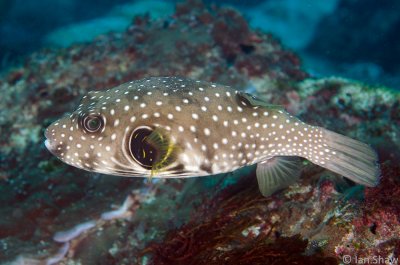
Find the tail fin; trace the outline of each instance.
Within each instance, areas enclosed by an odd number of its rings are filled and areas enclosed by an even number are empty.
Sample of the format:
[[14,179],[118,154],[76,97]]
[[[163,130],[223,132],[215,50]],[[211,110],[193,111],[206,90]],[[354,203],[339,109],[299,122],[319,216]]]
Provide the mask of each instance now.
[[361,142],[339,134],[330,131],[322,128],[318,128],[322,137],[322,143],[319,147],[319,154],[323,154],[324,157],[321,161],[321,158],[316,160],[315,157],[307,158],[312,162],[348,178],[357,183],[371,187],[378,185],[380,173],[379,165],[377,162],[377,155],[373,149],[368,145]]

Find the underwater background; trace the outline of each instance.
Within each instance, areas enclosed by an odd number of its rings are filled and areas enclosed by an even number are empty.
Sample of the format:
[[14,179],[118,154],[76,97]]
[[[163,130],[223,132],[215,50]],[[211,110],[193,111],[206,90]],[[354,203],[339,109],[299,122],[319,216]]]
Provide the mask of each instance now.
[[[400,2],[393,0],[328,0],[322,1],[298,0],[150,1],[0,0],[0,264],[313,264],[363,263],[378,257],[395,265],[400,252],[400,73],[400,34]],[[44,145],[44,131],[48,125],[66,113],[75,109],[83,95],[90,91],[101,91],[129,81],[151,76],[181,76],[229,85],[239,90],[250,92],[271,103],[282,105],[290,112],[310,124],[321,126],[370,144],[379,154],[382,173],[380,184],[374,188],[362,187],[309,163],[304,164],[301,181],[269,197],[263,197],[258,190],[254,169],[250,167],[228,174],[198,178],[147,181],[141,178],[125,178],[86,172],[64,164],[48,152]]]

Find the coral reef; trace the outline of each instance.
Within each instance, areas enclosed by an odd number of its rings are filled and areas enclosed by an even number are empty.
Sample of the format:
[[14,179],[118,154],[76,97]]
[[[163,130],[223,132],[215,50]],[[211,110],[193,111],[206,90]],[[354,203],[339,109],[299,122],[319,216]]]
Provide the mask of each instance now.
[[[216,264],[220,262],[246,264],[280,263],[335,264],[347,253],[367,257],[378,254],[393,257],[399,252],[399,209],[398,198],[399,168],[395,164],[399,161],[400,93],[381,87],[372,87],[353,81],[339,78],[313,79],[301,69],[300,61],[296,55],[284,49],[274,37],[251,29],[241,15],[232,9],[207,7],[199,1],[188,1],[177,5],[174,16],[152,21],[148,16],[136,16],[126,32],[101,35],[92,43],[74,45],[67,48],[41,51],[28,57],[24,65],[5,73],[0,80],[1,99],[0,109],[0,261],[6,264],[40,263],[55,264]],[[120,178],[89,173],[64,165],[44,149],[42,133],[49,123],[76,106],[82,95],[91,90],[102,90],[129,80],[158,75],[177,75],[218,82],[255,93],[272,103],[281,104],[307,122],[327,127],[376,146],[383,165],[382,183],[378,188],[364,189],[306,162],[301,181],[268,198],[261,197],[257,187],[252,167],[230,174],[192,179],[147,181],[139,178]]]
[[[332,257],[323,257],[317,254],[309,255],[303,255],[307,246],[307,240],[303,240],[297,235],[287,238],[279,237],[279,221],[274,220],[273,212],[277,210],[277,200],[271,197],[267,198],[253,194],[257,187],[254,174],[244,177],[235,185],[224,189],[218,193],[210,200],[204,201],[188,223],[176,230],[169,232],[161,243],[154,243],[143,251],[153,253],[151,264],[270,264],[281,263],[290,264],[295,262],[306,264],[337,264],[336,259]],[[265,219],[266,215],[273,217]]]

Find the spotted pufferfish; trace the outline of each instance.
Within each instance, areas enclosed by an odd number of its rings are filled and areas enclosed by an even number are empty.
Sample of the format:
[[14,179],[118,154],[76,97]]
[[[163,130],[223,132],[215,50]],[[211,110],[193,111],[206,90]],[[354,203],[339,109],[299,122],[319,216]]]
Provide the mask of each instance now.
[[302,161],[299,157],[307,159],[313,163],[343,176],[357,183],[371,187],[377,185],[380,173],[376,153],[369,145],[320,127],[308,125],[285,111],[281,106],[271,105],[247,93],[239,91],[227,86],[175,77],[154,77],[141,80],[129,82],[108,90],[91,92],[84,96],[78,108],[71,114],[60,119],[49,126],[45,133],[46,139],[45,144],[49,151],[67,164],[89,171],[120,176],[141,177],[178,178],[212,175],[232,171],[245,166],[256,164],[256,175],[261,193],[266,197],[294,182],[300,177]]

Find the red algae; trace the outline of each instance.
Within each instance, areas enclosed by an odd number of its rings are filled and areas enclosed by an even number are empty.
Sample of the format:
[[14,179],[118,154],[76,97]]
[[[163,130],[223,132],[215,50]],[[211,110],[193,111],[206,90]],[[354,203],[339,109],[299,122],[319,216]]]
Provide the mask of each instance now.
[[150,264],[261,264],[290,263],[294,262],[304,264],[338,264],[334,257],[324,257],[320,255],[303,255],[307,247],[307,240],[302,240],[300,236],[296,235],[287,238],[279,236],[274,224],[260,217],[267,215],[268,209],[267,205],[272,202],[274,198],[265,198],[260,195],[254,196],[254,190],[256,189],[255,176],[251,175],[241,179],[236,185],[224,189],[210,200],[203,201],[202,206],[195,210],[195,214],[188,223],[178,229],[169,232],[161,243],[154,243],[144,250],[142,254],[153,253]]

